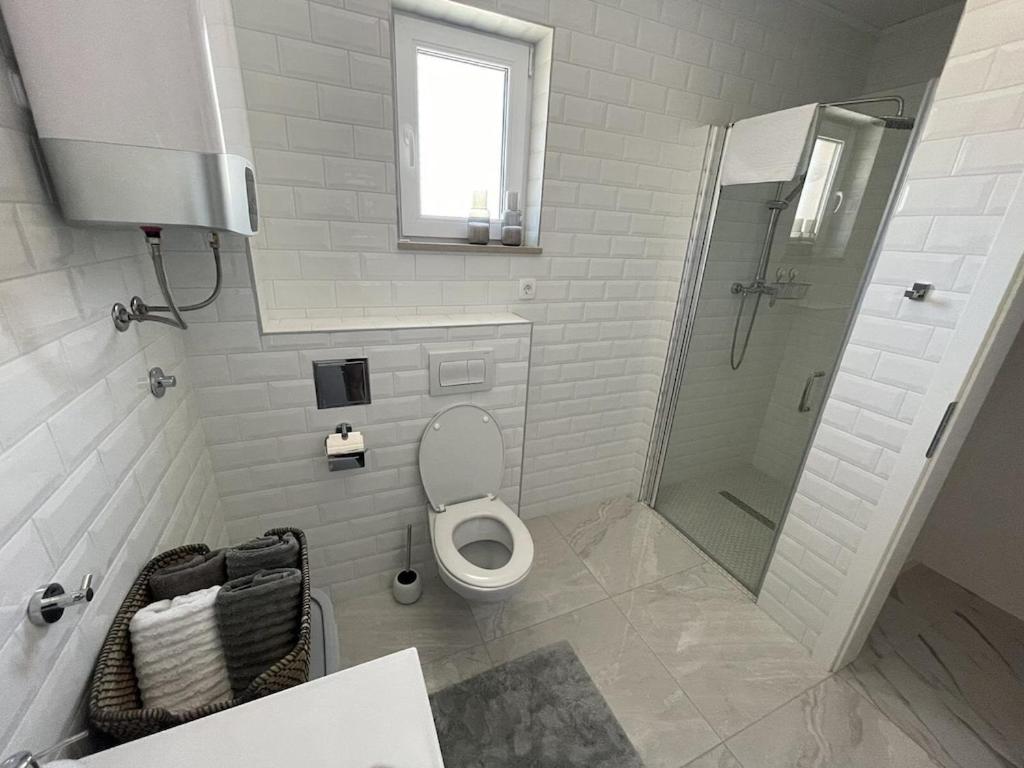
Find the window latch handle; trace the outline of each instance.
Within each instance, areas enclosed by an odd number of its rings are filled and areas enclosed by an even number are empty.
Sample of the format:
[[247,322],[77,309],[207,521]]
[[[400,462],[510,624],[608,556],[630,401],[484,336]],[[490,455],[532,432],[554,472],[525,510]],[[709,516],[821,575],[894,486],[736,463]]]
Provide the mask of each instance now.
[[406,148],[406,155],[409,168],[414,168],[416,164],[416,159],[415,155],[416,147],[415,135],[411,126],[405,125],[403,131],[403,143]]

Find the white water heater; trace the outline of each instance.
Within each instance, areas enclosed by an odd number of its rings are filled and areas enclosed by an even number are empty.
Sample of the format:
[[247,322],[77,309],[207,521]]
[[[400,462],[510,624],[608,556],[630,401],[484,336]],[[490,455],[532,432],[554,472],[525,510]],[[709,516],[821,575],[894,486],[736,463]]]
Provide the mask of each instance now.
[[257,210],[250,140],[230,0],[0,0],[42,147],[60,206],[67,219],[85,223],[194,226],[252,235],[257,230]]

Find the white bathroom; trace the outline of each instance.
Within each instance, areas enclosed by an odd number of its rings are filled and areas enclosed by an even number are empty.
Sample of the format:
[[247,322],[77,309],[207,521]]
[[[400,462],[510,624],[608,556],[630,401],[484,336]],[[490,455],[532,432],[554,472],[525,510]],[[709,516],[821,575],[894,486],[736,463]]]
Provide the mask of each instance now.
[[802,766],[1024,767],[1024,592],[1018,335],[1024,316],[1024,0],[180,0],[0,0],[0,690],[0,766],[328,766],[767,768]]

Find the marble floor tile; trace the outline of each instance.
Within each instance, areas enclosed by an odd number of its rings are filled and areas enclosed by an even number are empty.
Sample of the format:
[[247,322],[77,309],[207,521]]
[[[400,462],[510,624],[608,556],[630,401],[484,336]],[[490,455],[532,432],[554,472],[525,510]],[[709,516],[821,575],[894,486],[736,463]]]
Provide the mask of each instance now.
[[714,568],[706,564],[613,598],[720,737],[726,738],[827,677],[828,673],[808,655],[807,650]]
[[678,532],[644,504],[626,499],[617,499],[597,504],[587,505],[553,515],[550,519],[608,593],[617,594],[701,564],[705,560]]
[[[920,617],[925,609],[932,617],[948,613],[930,599],[935,592],[926,592],[930,604],[916,612],[891,596],[859,656],[840,675],[861,691],[929,753],[934,761],[947,768],[1001,768],[1024,765],[1024,685],[1010,663],[1013,641],[984,634],[984,610],[973,610],[957,598],[958,609],[947,618],[925,628],[908,620],[894,621],[893,615],[902,611]],[[949,592],[950,597],[959,598],[956,592]],[[914,578],[920,584],[921,573]]]
[[691,762],[686,764],[683,768],[744,768],[733,754],[732,754],[724,744],[718,746]]
[[534,543],[534,561],[532,569],[520,591],[507,601],[496,603],[473,603],[471,607],[484,640],[490,640],[606,598],[608,595],[546,516],[527,521]]
[[441,659],[420,664],[421,665],[428,693],[432,693],[446,687],[463,681],[493,667],[486,649],[482,644],[469,649],[461,651]]
[[424,592],[420,600],[412,605],[402,605],[396,602],[388,590],[337,602],[335,607],[342,666],[348,667],[409,647],[416,647],[422,663],[431,662],[480,645],[482,640],[468,603],[435,578],[424,580]]
[[726,745],[746,768],[791,768],[795,766],[838,768],[935,768],[926,752],[872,704],[842,680],[832,677],[812,688],[728,740]]
[[605,600],[487,643],[487,649],[496,665],[554,642],[568,640],[647,766],[651,768],[677,768],[719,743],[719,738],[611,600]]

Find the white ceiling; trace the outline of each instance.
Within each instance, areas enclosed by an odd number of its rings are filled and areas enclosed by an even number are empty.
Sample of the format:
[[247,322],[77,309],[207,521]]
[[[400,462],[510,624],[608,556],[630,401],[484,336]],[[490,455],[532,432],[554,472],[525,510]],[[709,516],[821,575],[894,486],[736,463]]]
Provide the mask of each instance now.
[[880,29],[935,11],[953,4],[958,4],[960,0],[887,0],[817,0],[820,4],[825,5],[875,28]]

